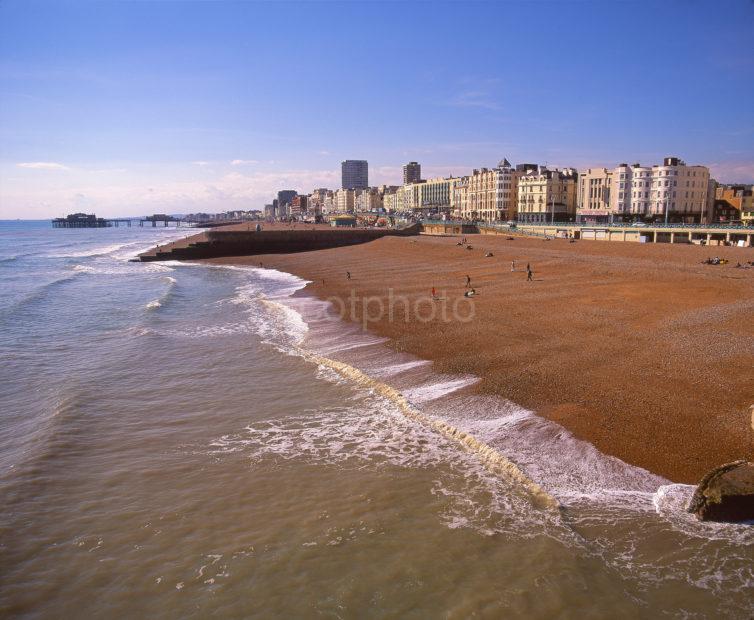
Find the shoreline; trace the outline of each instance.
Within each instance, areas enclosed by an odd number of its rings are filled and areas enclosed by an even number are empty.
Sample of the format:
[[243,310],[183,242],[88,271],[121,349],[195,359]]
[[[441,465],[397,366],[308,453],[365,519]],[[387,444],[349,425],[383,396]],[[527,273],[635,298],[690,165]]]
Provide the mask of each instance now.
[[[386,238],[359,246],[301,253],[210,259],[208,263],[271,267],[311,281],[301,292],[322,299],[355,297],[356,318],[364,317],[362,299],[388,301],[389,289],[414,301],[427,298],[433,286],[450,301],[461,298],[467,270],[478,293],[472,322],[404,321],[399,311],[394,320],[367,320],[367,332],[388,338],[387,347],[432,361],[437,372],[480,376],[475,392],[500,396],[559,424],[604,452],[676,482],[695,483],[712,467],[749,454],[748,408],[754,401],[751,370],[754,366],[754,327],[745,320],[754,310],[754,271],[698,264],[709,252],[709,248],[629,246],[610,242],[569,242],[468,235],[473,251],[456,246],[457,237]],[[716,248],[716,255],[742,261],[754,260],[754,250],[737,248]],[[510,258],[533,264],[535,282],[527,283],[525,273],[510,270]],[[353,279],[345,279],[345,270],[352,271]]]

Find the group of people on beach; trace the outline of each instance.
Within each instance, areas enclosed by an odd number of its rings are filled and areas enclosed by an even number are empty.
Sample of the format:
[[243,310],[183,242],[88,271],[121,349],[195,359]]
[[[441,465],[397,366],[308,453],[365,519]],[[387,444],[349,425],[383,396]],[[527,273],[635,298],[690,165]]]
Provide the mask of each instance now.
[[[527,262],[526,268],[527,276],[527,281],[533,281],[533,271],[532,271],[530,263]],[[511,262],[511,272],[515,272],[516,270],[515,260],[514,258]]]
[[[702,264],[709,265],[723,265],[728,264],[729,260],[723,258],[717,257],[709,257],[701,262]],[[741,268],[746,269],[754,267],[754,261],[743,262],[743,264],[738,261],[734,268]]]
[[[476,295],[476,291],[472,284],[470,275],[466,274],[466,279],[464,297],[472,297]],[[533,281],[533,275],[534,273],[529,262],[526,263],[527,282]],[[433,286],[430,292],[431,298],[434,300],[439,300],[435,287]],[[514,258],[511,262],[511,272],[516,272],[516,262]],[[460,246],[466,244],[466,238],[464,237],[456,244]],[[352,275],[350,271],[346,271],[346,279],[350,281],[352,279]],[[484,257],[492,257],[493,253],[489,252]]]
[[[465,286],[466,290],[463,296],[470,297],[476,295],[476,292],[471,283],[471,279],[469,275],[466,275],[466,282]],[[533,271],[531,267],[531,264],[527,262],[526,267],[527,281],[533,281]],[[511,272],[516,272],[516,267],[515,258],[511,262]],[[433,298],[435,297],[434,290],[435,292],[434,286],[432,289],[432,294]]]

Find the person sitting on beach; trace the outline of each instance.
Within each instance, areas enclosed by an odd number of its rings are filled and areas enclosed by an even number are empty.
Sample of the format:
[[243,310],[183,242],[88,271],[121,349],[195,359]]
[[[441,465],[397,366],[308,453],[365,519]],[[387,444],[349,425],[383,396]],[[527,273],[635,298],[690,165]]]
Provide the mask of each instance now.
[[485,257],[492,257],[495,255],[491,252],[487,252],[485,255]]
[[472,288],[469,290],[465,291],[464,296],[467,297],[471,297],[475,295],[475,290],[476,289]]

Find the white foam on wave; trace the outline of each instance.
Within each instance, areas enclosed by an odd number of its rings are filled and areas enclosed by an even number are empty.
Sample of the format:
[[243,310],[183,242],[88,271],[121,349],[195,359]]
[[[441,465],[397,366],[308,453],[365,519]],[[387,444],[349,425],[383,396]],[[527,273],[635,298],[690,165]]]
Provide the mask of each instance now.
[[100,256],[111,254],[122,248],[132,245],[132,243],[126,243],[108,244],[110,245],[96,247],[85,250],[75,251],[59,254],[58,253],[46,254],[45,257],[50,258],[80,258]]
[[[162,330],[163,335],[174,337],[201,338],[255,333],[266,343],[277,348],[282,352],[287,352],[301,341],[308,330],[308,325],[296,310],[275,301],[280,298],[286,298],[307,284],[306,281],[287,273],[250,267],[231,265],[220,265],[174,261],[165,261],[160,263],[171,267],[213,269],[238,272],[253,276],[235,287],[233,295],[228,298],[219,300],[217,304],[230,304],[239,308],[243,314],[239,320],[205,326],[193,324],[190,328]],[[257,276],[264,272],[263,278]]]
[[335,353],[340,353],[384,343],[388,339],[379,337],[365,336],[361,336],[355,339],[351,336],[342,338],[339,342],[317,347],[318,352],[328,355]]
[[274,345],[287,351],[287,347],[298,344],[302,341],[309,329],[301,314],[288,305],[277,302],[286,299],[305,286],[308,282],[292,274],[270,269],[251,267],[236,268],[248,272],[260,279],[236,288],[236,293],[230,302],[239,305],[248,306],[249,323],[264,342]]
[[604,508],[646,512],[652,512],[652,494],[668,481],[639,467],[632,466],[614,457],[603,454],[590,443],[576,438],[563,427],[511,402],[500,398],[474,395],[450,397],[437,405],[440,415],[468,431],[507,455],[539,482],[563,505],[566,510],[598,505]]
[[115,262],[104,258],[87,264],[77,264],[70,267],[74,271],[96,275],[115,275],[119,276],[128,275],[140,275],[145,272],[152,273],[168,273],[174,270],[172,267],[154,263],[138,264],[125,262]]
[[390,364],[372,369],[371,370],[372,374],[382,377],[388,377],[397,375],[419,368],[425,367],[431,365],[430,360],[419,360],[421,359],[400,363]]
[[441,398],[469,386],[473,385],[479,381],[478,377],[470,376],[464,376],[445,379],[442,379],[425,384],[403,390],[403,394],[411,401],[415,403],[424,403]]
[[751,524],[721,523],[698,520],[694,514],[688,512],[687,508],[695,489],[694,485],[676,484],[668,484],[660,487],[652,497],[653,505],[658,514],[662,516],[674,527],[681,530],[685,534],[707,540],[717,539],[732,542],[738,545],[754,547],[754,528]]
[[99,271],[90,265],[77,264],[72,267],[73,271],[84,273],[99,273]]
[[480,532],[513,534],[524,537],[537,536],[544,524],[561,529],[555,512],[535,510],[526,495],[519,492],[507,479],[492,474],[471,451],[460,450],[457,442],[406,416],[392,400],[379,393],[366,394],[357,392],[341,406],[317,409],[252,423],[240,432],[222,436],[210,443],[210,451],[216,455],[239,453],[250,459],[258,468],[268,462],[274,467],[277,460],[294,460],[312,465],[325,465],[356,469],[367,467],[379,469],[387,466],[435,470],[439,477],[432,485],[431,494],[444,497],[442,518],[450,527],[468,527]]
[[177,283],[176,277],[168,276],[161,276],[161,281],[168,283],[165,292],[157,299],[151,301],[146,304],[146,310],[156,310],[164,305],[170,298]]

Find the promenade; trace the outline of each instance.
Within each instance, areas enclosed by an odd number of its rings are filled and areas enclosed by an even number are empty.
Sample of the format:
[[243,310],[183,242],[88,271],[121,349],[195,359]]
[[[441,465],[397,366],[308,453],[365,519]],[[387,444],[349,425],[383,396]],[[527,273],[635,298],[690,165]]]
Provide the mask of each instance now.
[[565,222],[543,223],[518,223],[514,226],[504,223],[473,223],[458,221],[425,220],[423,224],[423,232],[430,234],[470,234],[474,232],[485,234],[521,234],[538,237],[554,237],[592,240],[649,243],[694,244],[710,246],[725,245],[741,245],[747,247],[754,247],[754,226],[739,226],[723,224],[703,225],[682,224],[624,225],[592,224]]

